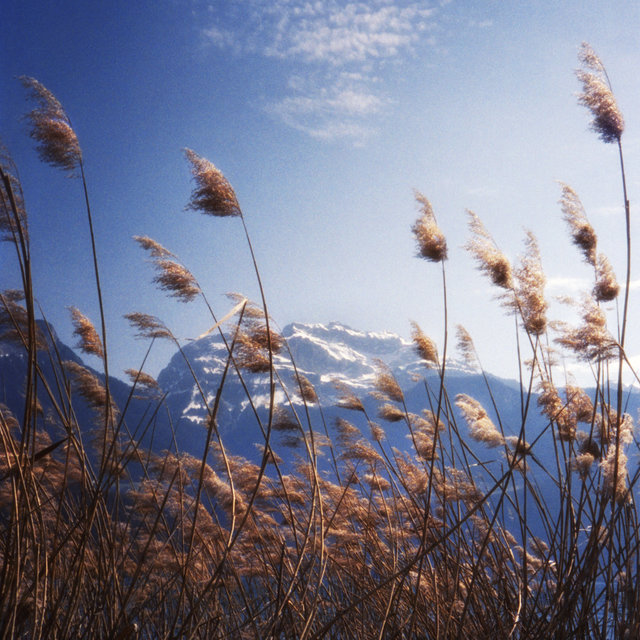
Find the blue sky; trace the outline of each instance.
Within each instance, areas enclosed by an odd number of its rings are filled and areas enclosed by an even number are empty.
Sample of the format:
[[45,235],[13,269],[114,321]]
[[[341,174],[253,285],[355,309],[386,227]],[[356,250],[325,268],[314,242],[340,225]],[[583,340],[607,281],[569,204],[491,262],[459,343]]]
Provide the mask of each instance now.
[[[340,321],[364,330],[390,330],[408,337],[410,319],[442,343],[442,294],[440,269],[417,259],[410,227],[417,214],[412,191],[417,188],[431,200],[450,247],[447,269],[450,324],[462,323],[473,336],[487,369],[515,377],[513,327],[462,246],[468,238],[465,208],[476,211],[510,258],[520,254],[525,229],[531,229],[539,239],[551,296],[590,288],[588,270],[569,241],[559,212],[557,179],[571,184],[580,195],[620,278],[623,272],[623,211],[615,146],[602,144],[588,127],[589,115],[577,103],[576,56],[581,41],[589,41],[605,62],[627,124],[624,140],[632,208],[638,197],[640,173],[639,4],[623,1],[365,2],[278,0],[269,3],[250,0],[125,2],[6,0],[0,29],[2,138],[19,167],[30,217],[36,287],[40,303],[64,340],[72,342],[67,305],[75,305],[98,323],[87,226],[80,183],[39,162],[20,118],[29,108],[17,76],[33,76],[50,89],[66,108],[82,145],[98,240],[114,372],[140,365],[145,346],[134,341],[122,314],[135,311],[157,314],[183,339],[201,334],[212,324],[200,302],[186,305],[166,297],[152,286],[153,271],[131,236],[149,235],[177,254],[199,280],[217,314],[223,315],[231,305],[222,294],[231,290],[258,297],[239,221],[207,218],[185,209],[193,183],[181,149],[188,147],[212,161],[233,184],[254,242],[272,314],[278,323]],[[15,284],[13,257],[8,245],[0,247],[2,287]],[[160,345],[151,356],[150,372],[157,373],[172,350]],[[640,339],[631,348],[640,356]]]

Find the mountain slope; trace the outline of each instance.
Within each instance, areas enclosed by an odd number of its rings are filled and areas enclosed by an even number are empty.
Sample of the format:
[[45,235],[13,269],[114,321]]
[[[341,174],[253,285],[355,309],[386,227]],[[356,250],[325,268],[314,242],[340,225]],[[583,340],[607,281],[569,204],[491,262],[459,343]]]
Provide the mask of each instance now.
[[[335,321],[329,325],[293,323],[285,327],[282,334],[292,355],[285,348],[273,359],[278,378],[275,393],[275,405],[295,411],[306,420],[307,409],[315,430],[323,431],[323,420],[331,428],[336,416],[345,414],[335,407],[340,395],[335,382],[345,385],[362,400],[369,416],[375,418],[380,403],[371,396],[382,362],[390,369],[405,394],[408,411],[418,414],[431,406],[425,387],[436,390],[439,385],[439,373],[432,369],[428,369],[416,353],[413,344],[392,333],[370,333],[354,330]],[[211,407],[218,391],[228,354],[221,337],[211,335],[186,345],[182,353],[176,353],[158,378],[173,417],[177,440],[181,447],[197,455],[202,450],[207,415],[203,395]],[[232,451],[249,455],[255,443],[264,441],[255,414],[265,423],[267,417],[269,396],[268,374],[253,374],[242,372],[245,390],[232,366],[222,391],[217,425],[226,444]],[[450,361],[447,366],[446,380],[451,402],[457,393],[465,392],[474,395],[490,409],[485,382],[481,375],[460,362]],[[517,384],[491,377],[491,383],[494,395],[501,405],[500,410],[507,422],[513,422],[519,415],[519,393]],[[296,370],[312,383],[319,398],[319,405],[313,404],[305,407],[295,377]],[[407,432],[395,424],[388,428],[390,444],[404,448]],[[368,421],[352,413],[346,417],[359,423],[365,436],[369,433]],[[248,399],[247,390],[255,405],[255,413]]]

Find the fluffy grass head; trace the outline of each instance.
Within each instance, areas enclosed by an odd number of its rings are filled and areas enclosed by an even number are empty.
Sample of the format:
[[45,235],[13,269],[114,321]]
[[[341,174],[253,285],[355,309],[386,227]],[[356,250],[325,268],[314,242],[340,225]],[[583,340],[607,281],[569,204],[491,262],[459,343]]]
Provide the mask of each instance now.
[[190,149],[185,149],[185,156],[191,165],[191,169],[196,185],[187,208],[218,217],[237,217],[242,215],[236,195],[231,185],[221,172],[208,160],[198,155]]
[[605,143],[619,142],[625,127],[624,119],[611,89],[603,63],[588,43],[583,43],[579,55],[579,59],[583,67],[575,72],[582,85],[582,92],[578,95],[579,102],[589,109],[592,115],[591,127]]
[[37,103],[37,107],[27,114],[27,118],[31,122],[30,137],[37,142],[37,150],[40,157],[44,162],[63,169],[73,175],[81,164],[82,156],[79,142],[68,117],[60,103],[50,91],[34,78],[24,76],[20,78],[23,85],[29,92],[31,99]]
[[418,249],[418,256],[432,262],[441,262],[447,259],[447,244],[444,235],[436,223],[434,212],[430,202],[425,196],[416,191],[415,197],[421,208],[421,214],[414,224],[412,228],[416,241]]

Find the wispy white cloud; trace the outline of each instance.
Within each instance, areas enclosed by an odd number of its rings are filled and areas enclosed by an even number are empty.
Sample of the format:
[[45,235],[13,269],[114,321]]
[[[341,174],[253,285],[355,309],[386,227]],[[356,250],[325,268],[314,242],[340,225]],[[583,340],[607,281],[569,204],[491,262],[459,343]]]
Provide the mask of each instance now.
[[365,124],[367,116],[377,113],[383,108],[383,101],[378,97],[365,91],[350,89],[320,88],[314,93],[303,93],[293,96],[289,96],[276,103],[269,105],[268,110],[279,117],[284,123],[317,139],[329,141],[347,138],[361,145],[372,133],[371,129]]
[[221,49],[232,49],[236,54],[241,53],[241,48],[240,43],[233,31],[223,29],[214,25],[203,30],[203,34],[208,41],[215,46]]
[[469,26],[474,27],[481,29],[487,29],[493,27],[493,20],[489,19],[479,20],[481,21],[470,20],[469,22]]
[[292,10],[288,19],[280,21],[277,36],[271,45],[265,49],[265,54],[287,58],[299,58],[311,62],[323,62],[338,66],[353,62],[363,62],[367,60],[394,57],[411,46],[429,26],[429,19],[434,11],[413,4],[403,7],[382,2],[377,7],[370,3],[351,3],[343,4],[338,2],[310,3],[280,2],[280,10]]
[[597,216],[609,217],[610,216],[624,216],[624,207],[616,205],[609,206],[603,206],[595,208],[590,212]]
[[554,294],[562,293],[567,294],[575,294],[581,292],[588,292],[593,287],[593,283],[586,278],[566,277],[549,277],[547,280],[547,289]]
[[[547,289],[552,291],[579,292],[590,292],[593,287],[593,281],[587,278],[569,277],[549,277],[547,280]],[[640,279],[635,279],[630,281],[629,286],[630,290],[636,290],[640,289]]]
[[375,118],[391,102],[376,81],[380,64],[400,61],[418,45],[430,42],[430,32],[435,22],[434,9],[427,8],[424,2],[379,0],[369,2],[284,0],[275,0],[268,5],[259,0],[242,0],[213,8],[211,12],[217,19],[216,24],[203,30],[203,35],[209,43],[221,49],[238,53],[256,52],[265,57],[284,61],[302,68],[302,74],[289,79],[287,94],[265,106],[268,111],[280,118],[282,122],[317,139],[330,140],[349,138],[361,144],[375,129]]

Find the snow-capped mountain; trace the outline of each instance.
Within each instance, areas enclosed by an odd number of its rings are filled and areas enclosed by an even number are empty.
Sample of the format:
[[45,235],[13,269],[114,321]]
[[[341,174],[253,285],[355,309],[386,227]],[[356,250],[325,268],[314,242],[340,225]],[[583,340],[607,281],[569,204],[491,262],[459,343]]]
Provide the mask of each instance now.
[[[275,357],[275,405],[289,410],[306,411],[295,376],[295,371],[307,378],[313,385],[325,418],[332,422],[337,412],[335,406],[340,394],[335,383],[346,385],[363,402],[374,418],[378,402],[369,396],[382,363],[391,370],[406,395],[409,409],[417,413],[429,406],[424,383],[426,379],[437,385],[438,372],[427,368],[415,351],[413,343],[389,332],[374,333],[355,330],[336,322],[327,325],[292,323],[281,331],[287,345]],[[210,335],[185,345],[182,351],[175,354],[157,378],[173,416],[176,439],[181,447],[197,455],[201,450],[205,430],[207,411],[203,397],[211,408],[217,393],[228,358],[228,350],[219,335]],[[246,391],[232,366],[222,389],[218,419],[218,427],[226,442],[239,452],[253,449],[252,444],[263,440],[256,414],[265,420],[270,399],[268,374],[242,372]],[[450,361],[447,365],[447,377],[453,392],[464,391],[471,393],[480,387],[481,377],[462,362]],[[497,382],[497,397],[508,395],[507,406],[512,407],[517,386]],[[312,422],[319,420],[317,404],[308,408]]]
[[[410,342],[394,334],[358,331],[336,322],[327,325],[293,323],[283,329],[285,345],[274,358],[274,408],[296,415],[305,430],[310,426],[320,434],[326,428],[332,437],[336,416],[347,418],[368,438],[371,426],[363,415],[337,406],[346,387],[361,400],[370,419],[383,423],[389,444],[404,449],[409,444],[406,424],[386,424],[379,414],[381,401],[373,396],[376,377],[383,362],[394,375],[403,391],[407,411],[417,414],[433,407],[437,400],[440,381],[438,371],[425,365]],[[268,373],[253,373],[228,366],[228,349],[219,334],[213,334],[185,344],[157,377],[164,399],[159,407],[161,394],[149,394],[139,389],[131,395],[129,386],[114,378],[110,384],[119,407],[127,407],[125,417],[130,433],[144,435],[142,444],[158,451],[177,445],[180,450],[199,457],[204,450],[208,424],[207,415],[219,392],[215,437],[221,437],[229,452],[255,459],[263,442],[271,398]],[[458,393],[466,393],[478,400],[495,421],[494,400],[506,433],[517,433],[521,422],[521,399],[519,383],[487,376],[491,389],[490,397],[485,378],[462,363],[448,359],[446,375],[447,402],[452,402]],[[0,402],[6,403],[17,416],[23,408],[22,387],[27,364],[22,348],[0,339]],[[311,382],[320,401],[305,404],[296,376],[296,371]],[[533,434],[547,422],[532,410],[527,421],[527,434]],[[91,425],[92,415],[80,398],[74,398],[81,424]],[[52,340],[63,360],[81,361],[69,348],[59,342],[53,333]],[[55,380],[54,371],[45,359],[43,365],[46,377]],[[273,445],[282,434],[273,434]],[[635,396],[629,405],[636,406]]]

